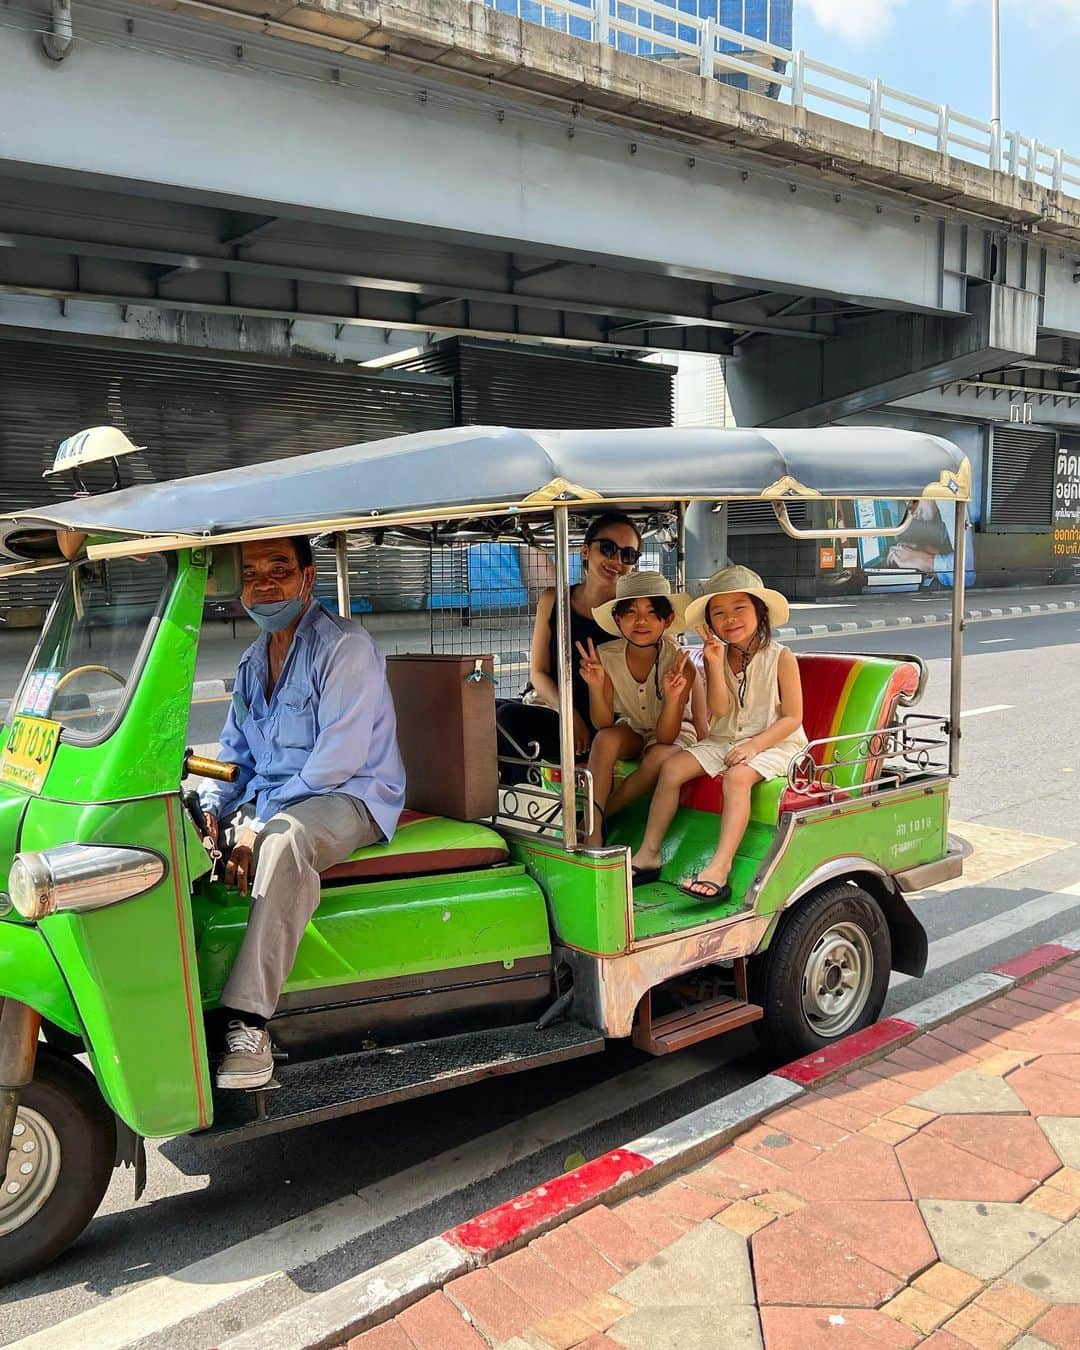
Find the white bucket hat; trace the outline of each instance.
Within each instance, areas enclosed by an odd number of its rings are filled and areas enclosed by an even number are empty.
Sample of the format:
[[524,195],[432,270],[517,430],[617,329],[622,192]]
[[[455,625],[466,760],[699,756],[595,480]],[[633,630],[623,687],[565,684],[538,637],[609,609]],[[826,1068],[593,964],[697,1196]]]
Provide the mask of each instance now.
[[685,614],[686,628],[695,629],[705,625],[709,602],[717,595],[744,593],[757,596],[765,603],[771,624],[775,627],[787,624],[790,612],[788,600],[777,591],[765,587],[760,576],[752,570],[742,565],[731,565],[713,574],[706,584],[704,594],[690,603]]
[[614,607],[622,601],[643,598],[665,598],[671,602],[675,615],[668,632],[679,633],[685,630],[685,613],[691,598],[685,593],[673,593],[669,582],[661,573],[653,571],[638,571],[623,575],[617,581],[615,599],[593,609],[592,613],[597,624],[606,631],[616,636],[623,636],[614,618]]

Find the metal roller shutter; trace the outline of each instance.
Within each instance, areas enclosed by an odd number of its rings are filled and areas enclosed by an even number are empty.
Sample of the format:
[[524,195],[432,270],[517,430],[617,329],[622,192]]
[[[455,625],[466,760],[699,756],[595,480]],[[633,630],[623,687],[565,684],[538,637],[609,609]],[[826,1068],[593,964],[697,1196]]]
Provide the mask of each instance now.
[[456,377],[459,423],[465,425],[504,425],[539,429],[671,426],[674,419],[674,369],[650,362],[586,356],[568,356],[483,341],[453,338],[443,342],[394,368]]
[[999,424],[992,431],[988,524],[990,528],[1049,529],[1051,524],[1054,469],[1057,437],[1054,433],[1027,430]]
[[[727,504],[729,535],[746,533],[761,534],[781,534],[782,530],[770,501],[734,501]],[[792,523],[800,528],[806,528],[810,525],[807,502],[800,500],[789,500],[788,505],[788,515]]]
[[[453,424],[453,392],[448,379],[283,360],[242,360],[40,341],[0,341],[0,510],[12,510],[57,499],[57,487],[41,477],[59,441],[82,427],[108,423],[121,426],[135,443],[149,448],[131,464],[134,479],[179,477]],[[47,603],[55,588],[54,575],[0,582],[0,609]],[[379,587],[416,593],[412,573],[403,566],[387,566]],[[364,594],[365,580],[358,574],[354,582],[358,594]],[[362,573],[366,552],[356,560]]]

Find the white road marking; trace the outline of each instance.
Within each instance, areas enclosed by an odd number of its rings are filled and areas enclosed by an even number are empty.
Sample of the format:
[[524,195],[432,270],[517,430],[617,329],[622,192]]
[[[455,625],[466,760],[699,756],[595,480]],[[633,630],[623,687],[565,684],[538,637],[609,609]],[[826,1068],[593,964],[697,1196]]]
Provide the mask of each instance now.
[[[1008,938],[1039,923],[1080,906],[1080,880],[1070,886],[1038,896],[998,916],[955,932],[930,944],[926,972],[935,970]],[[915,978],[895,972],[889,986],[893,989]]]
[[999,638],[979,640],[979,645],[992,645],[1012,642],[1016,640],[1011,637],[1003,637]]
[[[74,1317],[15,1342],[11,1350],[68,1350],[74,1340],[99,1350],[117,1350],[154,1335],[326,1255],[353,1240],[457,1192],[551,1146],[572,1139],[593,1126],[722,1066],[730,1057],[715,1043],[669,1058],[653,1060],[376,1183],[357,1193],[349,1194],[126,1293],[113,1296]],[[150,1224],[149,1212],[142,1212],[133,1221]]]
[[988,705],[963,711],[960,714],[961,718],[972,717],[978,716],[994,712],[1008,710],[1012,709],[1014,705]]

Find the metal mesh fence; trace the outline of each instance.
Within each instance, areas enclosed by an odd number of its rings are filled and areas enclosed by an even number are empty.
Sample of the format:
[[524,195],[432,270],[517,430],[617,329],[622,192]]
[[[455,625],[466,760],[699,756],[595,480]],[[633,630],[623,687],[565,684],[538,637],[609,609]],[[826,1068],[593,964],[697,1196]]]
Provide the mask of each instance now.
[[[461,655],[493,655],[497,698],[518,699],[528,684],[531,637],[537,600],[544,589],[555,584],[554,552],[510,542],[485,543],[441,545],[431,549],[429,557],[427,606],[430,614],[431,652]],[[677,577],[673,526],[666,523],[663,535],[645,535],[639,569],[661,571],[674,586]],[[570,576],[572,585],[580,578],[580,546],[587,520],[574,521]]]

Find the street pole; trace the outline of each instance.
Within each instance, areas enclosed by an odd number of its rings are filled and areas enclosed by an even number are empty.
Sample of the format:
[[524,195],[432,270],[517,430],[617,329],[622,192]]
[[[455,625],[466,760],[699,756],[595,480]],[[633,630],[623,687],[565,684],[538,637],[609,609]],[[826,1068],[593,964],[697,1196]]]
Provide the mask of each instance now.
[[1000,0],[991,0],[991,130],[990,147],[991,169],[1001,170],[1000,73]]

